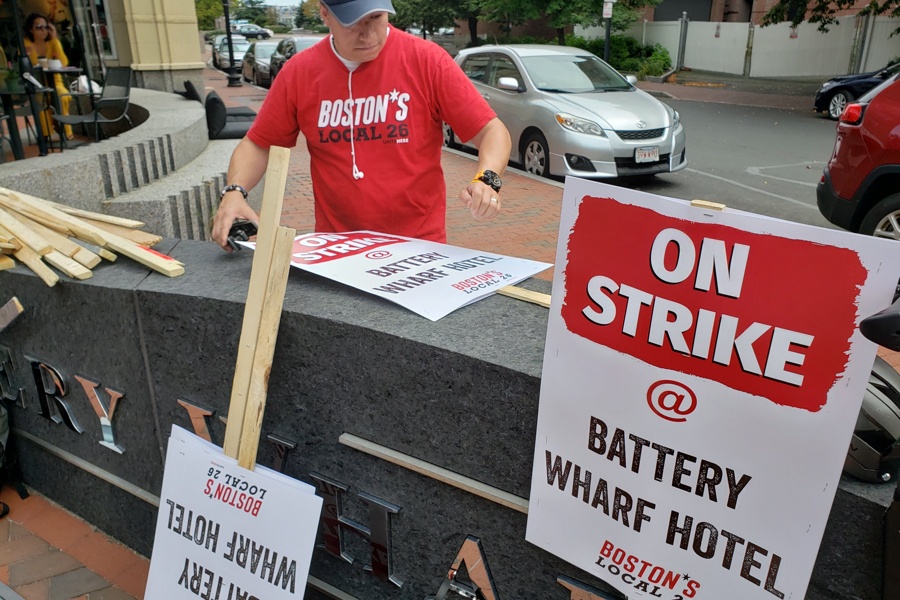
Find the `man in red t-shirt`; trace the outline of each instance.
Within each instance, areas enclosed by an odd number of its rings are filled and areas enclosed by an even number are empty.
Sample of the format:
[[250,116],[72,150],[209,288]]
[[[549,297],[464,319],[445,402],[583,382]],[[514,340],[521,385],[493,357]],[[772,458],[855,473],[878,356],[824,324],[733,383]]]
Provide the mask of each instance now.
[[302,132],[309,149],[317,232],[338,232],[364,229],[445,243],[446,190],[440,162],[443,137],[442,122],[449,123],[458,139],[471,140],[479,149],[479,160],[471,181],[466,182],[459,197],[476,219],[491,219],[500,212],[500,177],[509,159],[511,145],[508,131],[451,57],[441,47],[391,27],[387,15],[395,12],[389,0],[320,0],[320,14],[332,35],[290,59],[280,71],[252,127],[231,156],[225,189],[212,228],[213,239],[228,251],[227,235],[234,219],[259,220],[246,201],[246,193],[264,176],[270,146],[293,147]]

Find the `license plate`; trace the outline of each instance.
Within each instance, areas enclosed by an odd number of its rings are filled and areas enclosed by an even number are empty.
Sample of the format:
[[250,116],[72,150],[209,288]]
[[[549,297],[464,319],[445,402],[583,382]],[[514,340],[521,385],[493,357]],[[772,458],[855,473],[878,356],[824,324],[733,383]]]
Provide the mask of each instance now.
[[635,149],[635,161],[638,163],[655,162],[659,162],[659,147],[644,147]]

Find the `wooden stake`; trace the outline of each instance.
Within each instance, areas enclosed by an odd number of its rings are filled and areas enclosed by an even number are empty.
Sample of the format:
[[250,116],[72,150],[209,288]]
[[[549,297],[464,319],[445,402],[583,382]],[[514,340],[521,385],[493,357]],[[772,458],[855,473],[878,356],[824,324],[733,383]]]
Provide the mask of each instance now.
[[83,210],[54,202],[49,200],[44,200],[48,205],[72,216],[99,221],[131,229],[138,229],[147,225],[143,222],[126,218]]
[[542,293],[529,290],[515,286],[507,286],[496,290],[498,294],[537,304],[546,308],[550,308],[551,296],[548,294]]
[[58,251],[54,250],[41,257],[48,263],[70,277],[75,279],[82,280],[87,279],[92,277],[92,272],[73,259],[64,255]]
[[0,308],[0,333],[11,324],[24,310],[21,304],[16,297],[13,297],[5,304]]
[[49,287],[53,287],[59,280],[58,275],[43,262],[40,256],[27,246],[23,246],[12,255],[15,257],[29,268],[45,282]]
[[288,278],[293,241],[297,231],[284,227],[278,227],[275,236],[274,251],[269,268],[270,274],[260,317],[257,345],[253,356],[247,397],[240,440],[238,444],[238,466],[253,470],[256,461],[270,373]]
[[14,260],[10,257],[2,254],[0,254],[0,271],[14,268],[16,264]]
[[137,244],[146,247],[150,247],[154,246],[162,241],[162,237],[157,235],[136,229],[122,226],[93,219],[82,217],[85,222],[101,230],[112,233]]
[[106,240],[101,231],[86,224],[81,219],[69,215],[50,206],[43,200],[24,194],[10,191],[8,196],[0,195],[0,205],[16,211],[53,229],[64,227],[69,234],[102,247],[106,245]]
[[252,440],[243,435],[244,424],[251,379],[255,373],[254,366],[265,303],[277,303],[280,310],[284,297],[266,299],[266,292],[271,288],[270,279],[274,277],[271,266],[275,252],[278,225],[281,215],[290,155],[289,149],[272,146],[270,150],[256,246],[254,252],[231,396],[223,449],[225,454],[237,459],[241,450],[248,445],[258,445],[258,439]]
[[67,237],[35,221],[28,220],[27,226],[48,241],[54,248],[65,256],[73,259],[88,269],[92,268],[101,262],[100,256],[86,249]]
[[6,238],[13,237],[30,248],[39,255],[44,255],[51,251],[53,248],[46,240],[30,229],[24,223],[13,216],[4,209],[0,208],[0,225],[5,231],[1,232]]

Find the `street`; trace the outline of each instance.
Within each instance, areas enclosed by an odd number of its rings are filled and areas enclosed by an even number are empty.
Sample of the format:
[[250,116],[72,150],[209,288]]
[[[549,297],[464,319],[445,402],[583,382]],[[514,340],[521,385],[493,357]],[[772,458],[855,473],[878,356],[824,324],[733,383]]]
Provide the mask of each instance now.
[[810,112],[672,100],[666,102],[679,111],[687,134],[688,168],[682,171],[632,183],[626,180],[616,183],[651,193],[685,199],[703,199],[722,203],[732,208],[817,226],[833,227],[820,215],[816,205],[815,189],[833,149],[836,123]]

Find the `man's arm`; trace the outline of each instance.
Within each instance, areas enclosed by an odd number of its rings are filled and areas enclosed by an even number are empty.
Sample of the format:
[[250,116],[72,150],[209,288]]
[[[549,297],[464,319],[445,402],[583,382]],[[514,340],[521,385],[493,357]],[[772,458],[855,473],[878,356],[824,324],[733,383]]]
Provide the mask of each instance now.
[[[230,160],[226,183],[239,185],[248,190],[252,189],[260,180],[265,173],[268,163],[268,150],[257,145],[248,138],[244,137],[233,152]],[[232,252],[227,240],[228,233],[235,219],[244,219],[258,223],[259,217],[244,199],[242,193],[238,190],[226,192],[222,198],[214,218],[211,232],[213,240],[227,251]]]
[[[498,118],[494,117],[470,140],[479,150],[479,159],[476,173],[486,170],[491,170],[500,175],[504,172],[510,157],[511,147],[511,142],[508,130]],[[469,208],[472,215],[477,219],[491,219],[499,213],[500,207],[500,195],[489,186],[481,181],[471,181],[462,190],[459,195],[460,200]]]

